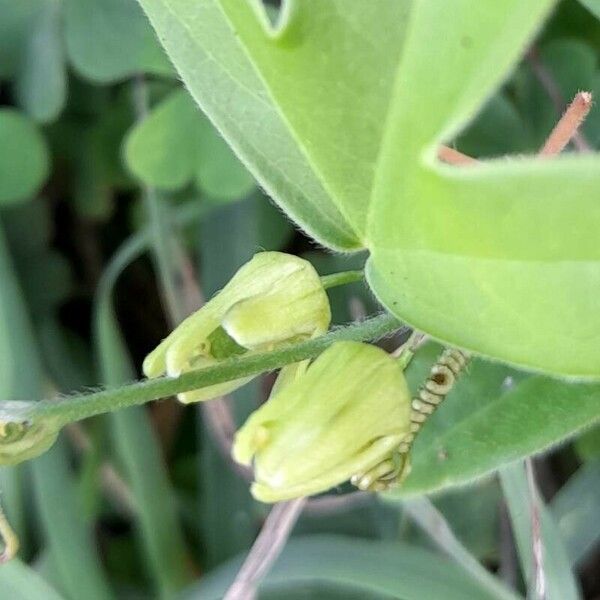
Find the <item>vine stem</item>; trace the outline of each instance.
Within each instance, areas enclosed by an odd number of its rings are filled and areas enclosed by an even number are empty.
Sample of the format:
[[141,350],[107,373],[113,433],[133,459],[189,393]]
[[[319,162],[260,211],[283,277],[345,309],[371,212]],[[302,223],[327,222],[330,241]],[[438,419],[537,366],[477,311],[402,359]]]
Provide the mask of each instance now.
[[382,314],[359,323],[336,329],[321,337],[272,351],[245,355],[228,359],[217,365],[184,373],[178,377],[163,377],[135,382],[118,388],[63,397],[55,400],[43,400],[32,405],[28,416],[33,419],[55,418],[60,426],[93,416],[171,396],[181,392],[197,389],[275,369],[288,364],[312,358],[318,355],[334,343],[340,341],[364,341],[376,339],[392,333],[401,328],[401,323],[390,314]]
[[364,270],[351,270],[324,276],[321,277],[322,286],[326,289],[357,282],[364,280]]

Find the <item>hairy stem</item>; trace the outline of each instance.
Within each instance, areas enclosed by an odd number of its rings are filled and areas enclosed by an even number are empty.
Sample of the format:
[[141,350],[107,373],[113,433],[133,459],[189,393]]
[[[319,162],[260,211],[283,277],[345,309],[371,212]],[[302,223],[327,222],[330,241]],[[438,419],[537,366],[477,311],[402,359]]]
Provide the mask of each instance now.
[[315,357],[336,341],[363,341],[375,339],[391,333],[399,329],[402,324],[390,314],[382,314],[360,323],[337,329],[321,337],[269,352],[245,355],[228,359],[217,365],[184,373],[177,378],[165,377],[135,382],[118,388],[60,398],[56,400],[42,400],[31,407],[29,415],[31,419],[50,417],[56,418],[60,426],[96,415],[131,406],[138,405],[184,392],[279,368],[284,365]]
[[324,276],[320,278],[324,288],[328,289],[339,286],[357,282],[364,280],[364,270],[351,270]]

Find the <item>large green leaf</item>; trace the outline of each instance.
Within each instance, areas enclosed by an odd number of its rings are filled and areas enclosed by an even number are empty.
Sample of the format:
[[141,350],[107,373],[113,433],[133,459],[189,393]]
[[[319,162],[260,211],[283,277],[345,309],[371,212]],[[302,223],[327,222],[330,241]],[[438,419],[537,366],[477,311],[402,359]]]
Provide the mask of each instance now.
[[0,111],[0,204],[10,203],[23,200],[35,194],[45,179],[49,170],[47,149],[42,136],[31,121],[15,110],[3,108]]
[[409,2],[335,0],[317,3],[285,2],[280,23],[273,30],[260,1],[216,0],[143,0],[141,1],[169,54],[192,94],[261,184],[294,219],[319,241],[337,249],[357,249],[364,241],[366,211],[390,97],[390,91],[403,40]]
[[[362,540],[332,535],[292,539],[261,586],[260,598],[313,598],[326,599],[348,597],[372,600],[384,598],[396,598],[404,600],[418,600],[440,598],[447,600],[474,598],[481,600],[497,597],[472,581],[466,573],[457,566],[428,551],[401,543]],[[216,600],[222,597],[233,579],[241,561],[236,560],[210,574],[194,589],[183,597],[187,600]]]
[[496,358],[528,368],[571,377],[600,377],[599,315],[595,307],[600,288],[599,246],[594,241],[600,228],[600,208],[595,200],[600,189],[600,162],[595,156],[567,157],[550,161],[523,159],[492,161],[462,169],[436,163],[434,156],[434,143],[455,133],[504,74],[552,3],[545,0],[533,2],[473,2],[465,0],[454,3],[421,2],[416,9],[400,70],[402,75],[394,101],[395,108],[382,150],[368,236],[371,253],[367,279],[380,300],[400,318],[442,340]]
[[170,74],[172,69],[135,0],[65,0],[65,30],[67,49],[70,60],[77,71],[87,78],[98,82],[107,83],[125,78],[139,72],[147,72],[161,74]]
[[[427,493],[444,488],[464,484],[494,471],[502,466],[531,454],[541,452],[589,425],[600,420],[600,384],[570,384],[538,376],[525,376],[504,366],[475,359],[442,405],[427,422],[415,441],[412,458],[412,471],[405,483],[394,495]],[[424,379],[430,364],[440,349],[432,344],[420,351],[408,373],[412,390]]]
[[200,190],[215,199],[224,200],[238,199],[247,195],[256,187],[253,179],[211,124],[201,113],[188,93],[178,89],[154,109],[146,119],[134,127],[127,138],[125,149],[126,160],[132,172],[149,185],[169,190],[180,188],[191,181],[195,181]]

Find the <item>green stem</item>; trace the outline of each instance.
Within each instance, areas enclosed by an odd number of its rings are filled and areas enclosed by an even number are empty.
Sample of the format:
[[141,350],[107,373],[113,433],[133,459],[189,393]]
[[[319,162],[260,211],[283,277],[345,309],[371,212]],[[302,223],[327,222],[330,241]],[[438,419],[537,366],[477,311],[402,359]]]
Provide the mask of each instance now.
[[364,274],[363,270],[351,270],[320,277],[321,281],[325,289],[329,289],[335,287],[352,283],[364,280]]
[[35,403],[29,414],[32,419],[50,417],[56,418],[63,425],[93,416],[171,396],[181,392],[188,391],[272,370],[288,364],[312,358],[318,355],[335,342],[352,340],[359,341],[373,340],[391,333],[399,329],[402,324],[390,314],[384,314],[333,331],[321,337],[269,352],[248,355],[228,359],[217,365],[185,373],[176,378],[165,377],[135,382],[118,388],[64,397],[57,400],[46,400]]

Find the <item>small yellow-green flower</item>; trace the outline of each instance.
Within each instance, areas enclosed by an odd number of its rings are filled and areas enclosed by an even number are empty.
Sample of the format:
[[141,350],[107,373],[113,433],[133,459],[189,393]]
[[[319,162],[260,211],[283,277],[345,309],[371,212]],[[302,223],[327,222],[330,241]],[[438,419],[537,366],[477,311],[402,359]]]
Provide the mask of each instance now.
[[1,402],[0,411],[0,466],[13,465],[40,455],[51,447],[57,438],[60,428],[52,418],[36,419],[30,418],[30,410],[34,403],[29,402],[12,401]]
[[[295,256],[277,252],[264,252],[256,255],[237,272],[225,287],[198,311],[181,323],[144,361],[143,370],[148,377],[156,377],[165,374],[177,376],[186,371],[216,364],[221,359],[236,353],[267,350],[289,343],[321,335],[327,331],[331,317],[329,302],[318,274],[309,262]],[[250,377],[180,394],[179,399],[185,403],[212,398],[229,392],[247,382]]]
[[348,480],[355,474],[368,472],[389,457],[409,431],[410,419],[410,394],[401,368],[391,356],[375,346],[357,342],[338,342],[330,347],[311,364],[303,363],[284,369],[282,375],[285,379],[261,408],[254,412],[236,435],[233,451],[234,460],[247,465],[254,463],[255,482],[252,487],[253,496],[264,502],[274,502],[321,492]]

